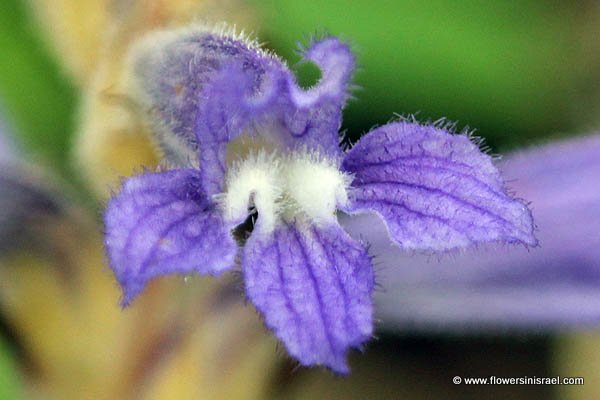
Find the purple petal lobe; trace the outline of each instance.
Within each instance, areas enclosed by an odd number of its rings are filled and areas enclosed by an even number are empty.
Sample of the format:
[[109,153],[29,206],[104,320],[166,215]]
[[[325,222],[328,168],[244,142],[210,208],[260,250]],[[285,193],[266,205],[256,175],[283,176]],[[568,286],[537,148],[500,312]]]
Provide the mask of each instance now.
[[397,122],[379,128],[366,135],[348,152],[343,162],[343,169],[355,175],[352,185],[350,213],[374,211],[385,220],[391,239],[404,248],[440,251],[490,241],[536,245],[531,214],[524,204],[508,195],[499,172],[494,166],[490,157],[480,152],[479,148],[465,135],[451,134],[440,128],[405,122]]
[[348,84],[355,66],[355,62],[354,57],[347,45],[334,37],[331,37],[315,43],[303,52],[303,60],[314,62],[321,70],[322,77],[316,86],[306,91],[300,89],[295,85],[291,85],[292,98],[297,107],[313,106],[328,101],[336,104],[340,111],[348,97]]
[[272,235],[253,234],[245,246],[243,264],[247,295],[266,319],[266,323],[285,344],[290,354],[299,360],[302,365],[324,365],[339,373],[347,373],[346,352],[350,347],[357,347],[370,338],[372,331],[372,312],[371,295],[373,287],[373,277],[370,259],[362,245],[350,238],[337,224],[324,228],[319,228],[300,222],[281,224]]
[[236,245],[230,234],[225,228],[220,215],[207,200],[200,185],[200,178],[197,171],[189,169],[156,173],[150,173],[130,178],[125,183],[120,193],[111,200],[105,213],[106,242],[110,263],[124,292],[123,304],[127,305],[143,288],[147,281],[158,276],[173,273],[186,273],[217,274],[231,267],[236,253]]
[[286,137],[288,147],[295,147],[299,145],[311,149],[317,149],[323,154],[333,158],[339,158],[341,154],[339,148],[339,137],[338,132],[341,125],[342,115],[342,110],[348,98],[348,87],[355,65],[354,57],[347,45],[334,37],[330,37],[315,43],[303,52],[304,60],[314,62],[321,70],[322,77],[316,86],[305,91],[298,87],[292,75],[288,75],[288,93],[284,98],[290,97],[285,105],[282,118],[282,122],[286,130],[291,134]]
[[381,267],[381,280],[385,285],[385,291],[375,295],[376,308],[385,330],[440,331],[477,331],[504,332],[508,329],[531,331],[570,330],[597,327],[600,323],[600,191],[600,133],[588,137],[574,138],[522,151],[505,157],[499,164],[499,168],[515,190],[531,201],[535,212],[541,246],[533,249],[492,244],[439,257],[409,254],[391,245],[379,219],[369,215],[346,217],[342,224],[351,234],[368,240],[377,265]]

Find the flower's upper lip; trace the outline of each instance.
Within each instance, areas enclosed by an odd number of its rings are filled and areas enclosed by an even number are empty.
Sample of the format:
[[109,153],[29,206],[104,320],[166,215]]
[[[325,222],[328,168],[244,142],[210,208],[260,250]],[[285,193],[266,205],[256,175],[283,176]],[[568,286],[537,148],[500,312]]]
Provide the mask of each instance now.
[[[312,89],[304,90],[297,85],[295,76],[281,60],[258,49],[255,43],[249,43],[199,29],[189,29],[178,34],[156,34],[139,44],[133,52],[132,70],[140,100],[147,109],[154,110],[151,114],[159,140],[175,165],[187,164],[190,154],[180,155],[182,146],[195,150],[203,148],[198,157],[207,195],[222,193],[226,168],[225,160],[227,144],[256,124],[277,126],[279,145],[291,150],[301,147],[316,150],[337,159],[341,157],[338,134],[342,116],[341,111],[348,97],[348,85],[354,66],[354,58],[347,45],[332,37],[314,43],[303,51],[305,61],[313,62],[321,68],[322,78]],[[221,41],[227,50],[219,51]]]
[[[209,195],[223,190],[223,181],[226,168],[223,158],[228,142],[243,134],[251,125],[270,123],[277,128],[279,146],[288,151],[300,148],[317,151],[322,154],[337,159],[342,155],[339,146],[338,129],[341,123],[341,110],[347,98],[347,87],[354,61],[348,47],[333,37],[312,45],[304,54],[323,69],[323,78],[314,88],[304,91],[298,87],[294,76],[285,66],[272,60],[264,61],[266,67],[260,70],[261,82],[268,82],[268,90],[257,94],[253,91],[256,78],[248,77],[248,70],[243,70],[235,59],[223,66],[203,87],[196,117],[195,133],[199,147],[204,150],[200,152],[200,167],[209,183],[206,189]],[[345,71],[342,73],[331,73],[330,68]],[[247,57],[257,57],[252,53]]]

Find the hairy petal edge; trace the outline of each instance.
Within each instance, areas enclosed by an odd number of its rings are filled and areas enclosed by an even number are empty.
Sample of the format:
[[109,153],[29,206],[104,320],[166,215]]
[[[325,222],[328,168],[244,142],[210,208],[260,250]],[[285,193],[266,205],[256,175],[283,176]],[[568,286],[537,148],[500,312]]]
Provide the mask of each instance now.
[[108,205],[105,215],[106,243],[110,264],[123,290],[123,305],[128,305],[151,278],[172,273],[186,274],[195,272],[202,274],[217,274],[233,266],[237,246],[226,228],[219,213],[203,194],[198,171],[190,169],[156,173],[148,173],[127,179],[120,193],[113,198]]
[[376,129],[363,137],[346,155],[342,165],[343,170],[354,175],[350,196],[351,204],[346,211],[352,213],[374,211],[384,219],[392,239],[402,248],[436,251],[441,251],[491,241],[536,245],[532,216],[525,204],[509,195],[506,191],[499,172],[492,163],[492,159],[481,151],[466,135],[452,134],[438,127],[406,122],[395,122]]
[[302,365],[324,365],[339,373],[347,373],[346,353],[349,348],[358,347],[372,336],[372,302],[373,276],[370,258],[362,245],[352,239],[336,223],[321,229],[301,221],[280,224],[271,235],[252,234],[244,249],[243,266],[247,295],[264,317],[267,325],[286,346],[290,354],[299,360]]

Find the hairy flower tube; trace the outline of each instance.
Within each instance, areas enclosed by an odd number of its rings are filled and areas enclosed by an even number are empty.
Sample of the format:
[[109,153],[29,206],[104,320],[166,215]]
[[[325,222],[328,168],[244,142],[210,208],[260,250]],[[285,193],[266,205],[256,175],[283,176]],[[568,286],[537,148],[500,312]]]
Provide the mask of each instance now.
[[[455,134],[439,126],[400,120],[372,130],[347,151],[340,147],[339,129],[355,60],[348,46],[332,36],[316,42],[303,51],[304,60],[315,63],[322,71],[318,84],[306,90],[299,87],[294,76],[282,60],[260,49],[257,44],[230,33],[195,28],[154,34],[139,44],[129,60],[134,98],[147,114],[169,169],[130,177],[110,202],[105,214],[106,244],[112,268],[124,292],[123,304],[128,305],[150,279],[170,273],[217,274],[241,265],[247,296],[264,318],[266,324],[285,345],[289,353],[303,365],[323,365],[339,373],[347,373],[346,352],[351,348],[359,348],[373,335],[373,265],[365,243],[353,239],[338,225],[337,211],[349,214],[374,213],[384,220],[391,240],[402,249],[442,251],[490,241],[536,245],[529,208],[506,193],[502,178],[489,157],[465,134]],[[251,233],[239,228],[251,218]]]

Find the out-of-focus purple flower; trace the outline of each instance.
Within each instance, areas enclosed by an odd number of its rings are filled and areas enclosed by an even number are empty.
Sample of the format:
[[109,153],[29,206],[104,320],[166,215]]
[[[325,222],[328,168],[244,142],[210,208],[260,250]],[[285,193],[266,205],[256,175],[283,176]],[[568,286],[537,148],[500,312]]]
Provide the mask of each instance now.
[[38,168],[26,162],[19,148],[10,136],[6,125],[0,116],[0,253],[13,249],[19,245],[32,240],[30,233],[42,225],[40,221],[45,220],[49,216],[60,213],[64,208],[64,204],[60,201],[44,173]]
[[372,216],[359,219],[345,219],[343,224],[351,233],[362,236],[372,244],[371,250],[381,268],[379,279],[385,283],[385,289],[377,298],[379,316],[384,321],[382,328],[392,330],[496,331],[500,329],[534,330],[557,329],[590,326],[600,323],[600,162],[600,134],[554,143],[513,154],[501,163],[500,168],[506,178],[511,180],[511,187],[530,201],[539,231],[540,247],[531,249],[493,245],[486,245],[476,251],[470,250],[435,258],[399,252],[380,231],[379,221]]
[[[166,172],[148,173],[127,179],[120,193],[111,200],[106,212],[106,243],[112,267],[124,291],[124,304],[128,304],[151,278],[170,273],[218,274],[233,267],[237,256],[241,261],[248,296],[292,355],[304,365],[322,364],[341,374],[347,372],[346,351],[359,346],[372,336],[372,303],[373,278],[371,260],[363,243],[352,239],[337,223],[336,209],[355,214],[374,211],[383,219],[394,243],[404,249],[441,251],[489,241],[535,245],[528,207],[507,194],[501,177],[489,158],[465,135],[455,135],[438,126],[398,121],[373,130],[345,154],[338,144],[342,109],[348,97],[348,86],[355,61],[348,47],[334,37],[324,38],[303,51],[304,60],[318,64],[323,75],[317,85],[304,91],[282,61],[239,37],[202,30],[189,30],[158,34],[139,46],[131,61],[138,100],[150,113],[158,139],[172,168]],[[241,229],[250,217],[252,233]],[[243,248],[239,250],[232,233],[237,232]]]

